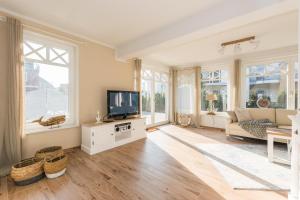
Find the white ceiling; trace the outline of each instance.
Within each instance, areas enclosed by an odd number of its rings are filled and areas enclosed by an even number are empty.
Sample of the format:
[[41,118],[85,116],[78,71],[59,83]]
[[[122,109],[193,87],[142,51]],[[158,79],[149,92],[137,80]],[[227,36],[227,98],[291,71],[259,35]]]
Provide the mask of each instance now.
[[[169,66],[188,66],[194,64],[200,64],[206,62],[223,59],[241,54],[251,53],[297,45],[298,35],[298,16],[296,11],[285,14],[254,23],[249,24],[233,29],[222,32],[211,36],[196,40],[174,47],[164,49],[147,56],[143,59]],[[242,52],[238,54],[234,53],[233,47],[226,48],[223,56],[218,51],[221,43],[245,37],[255,35],[260,42],[258,49],[254,49],[253,46],[248,43],[241,44]]]
[[[152,62],[164,65],[185,65],[233,56],[233,52],[228,49],[224,56],[217,53],[220,43],[255,34],[261,43],[257,51],[278,48],[297,44],[297,16],[298,0],[184,0],[76,0],[0,0],[0,11],[17,16],[73,34],[110,47],[115,48],[116,59],[124,60],[135,57],[143,57]],[[253,52],[249,45],[243,47],[243,53]]]
[[104,43],[114,47],[133,40],[146,34],[157,30],[168,25],[206,9],[225,0],[147,0],[46,0],[0,0],[0,9],[16,13],[20,15],[25,16],[70,32],[78,34],[96,41]]

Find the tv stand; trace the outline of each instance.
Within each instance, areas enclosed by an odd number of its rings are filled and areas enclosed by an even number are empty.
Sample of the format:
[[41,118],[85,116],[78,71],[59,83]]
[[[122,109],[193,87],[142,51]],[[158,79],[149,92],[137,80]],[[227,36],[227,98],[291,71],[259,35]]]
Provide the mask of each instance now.
[[119,146],[135,141],[146,137],[146,130],[145,119],[140,117],[136,118],[119,119],[121,120],[106,123],[98,123],[82,124],[82,140],[81,149],[85,152],[91,155],[113,148]]

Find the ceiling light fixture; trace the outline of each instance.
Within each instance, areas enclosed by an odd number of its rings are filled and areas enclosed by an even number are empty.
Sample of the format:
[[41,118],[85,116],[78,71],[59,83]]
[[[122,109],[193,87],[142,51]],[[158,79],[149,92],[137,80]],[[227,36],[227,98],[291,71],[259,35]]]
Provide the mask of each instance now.
[[236,53],[240,53],[242,50],[240,44],[235,44],[234,47],[234,52]]
[[248,42],[254,46],[254,49],[257,49],[260,43],[261,42],[255,39],[253,40],[251,40]]
[[259,41],[255,39],[257,38],[255,36],[251,36],[249,37],[243,38],[236,40],[225,42],[221,44],[221,48],[217,51],[221,54],[224,55],[225,51],[225,47],[227,46],[234,45],[234,52],[237,53],[241,52],[242,51],[241,44],[241,43],[248,42],[249,42],[249,43],[254,45],[254,49],[256,49],[258,47],[259,43]]
[[225,46],[223,46],[218,50],[219,54],[224,55],[225,51]]

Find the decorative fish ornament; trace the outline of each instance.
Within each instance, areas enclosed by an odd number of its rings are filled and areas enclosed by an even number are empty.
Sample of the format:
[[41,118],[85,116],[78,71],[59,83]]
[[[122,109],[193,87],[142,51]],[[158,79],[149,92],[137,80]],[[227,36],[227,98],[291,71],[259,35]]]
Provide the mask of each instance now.
[[44,121],[42,121],[43,117],[43,116],[36,120],[32,121],[32,123],[38,123],[42,126],[50,126],[50,128],[54,128],[53,127],[55,124],[58,128],[59,126],[59,125],[64,123],[66,121],[66,117],[65,115],[61,115],[59,116],[55,116],[48,119]]

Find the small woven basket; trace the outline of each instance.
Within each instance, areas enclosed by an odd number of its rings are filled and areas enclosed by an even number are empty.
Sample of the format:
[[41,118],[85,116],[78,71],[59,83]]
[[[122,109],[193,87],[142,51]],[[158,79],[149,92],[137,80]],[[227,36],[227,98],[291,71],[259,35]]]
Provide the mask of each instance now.
[[51,174],[55,174],[62,171],[62,170],[66,169],[68,159],[66,155],[62,155],[54,158],[48,159],[47,159],[44,164],[44,170],[46,174],[47,175]]
[[40,150],[36,152],[35,157],[38,158],[45,159],[49,159],[57,157],[64,155],[64,152],[61,146],[50,146],[52,147],[47,147]]
[[17,185],[27,185],[36,182],[44,177],[44,172],[43,167],[44,161],[43,159],[32,157],[34,158],[25,159],[18,163],[13,166],[11,172],[11,176],[14,181],[16,184]]

